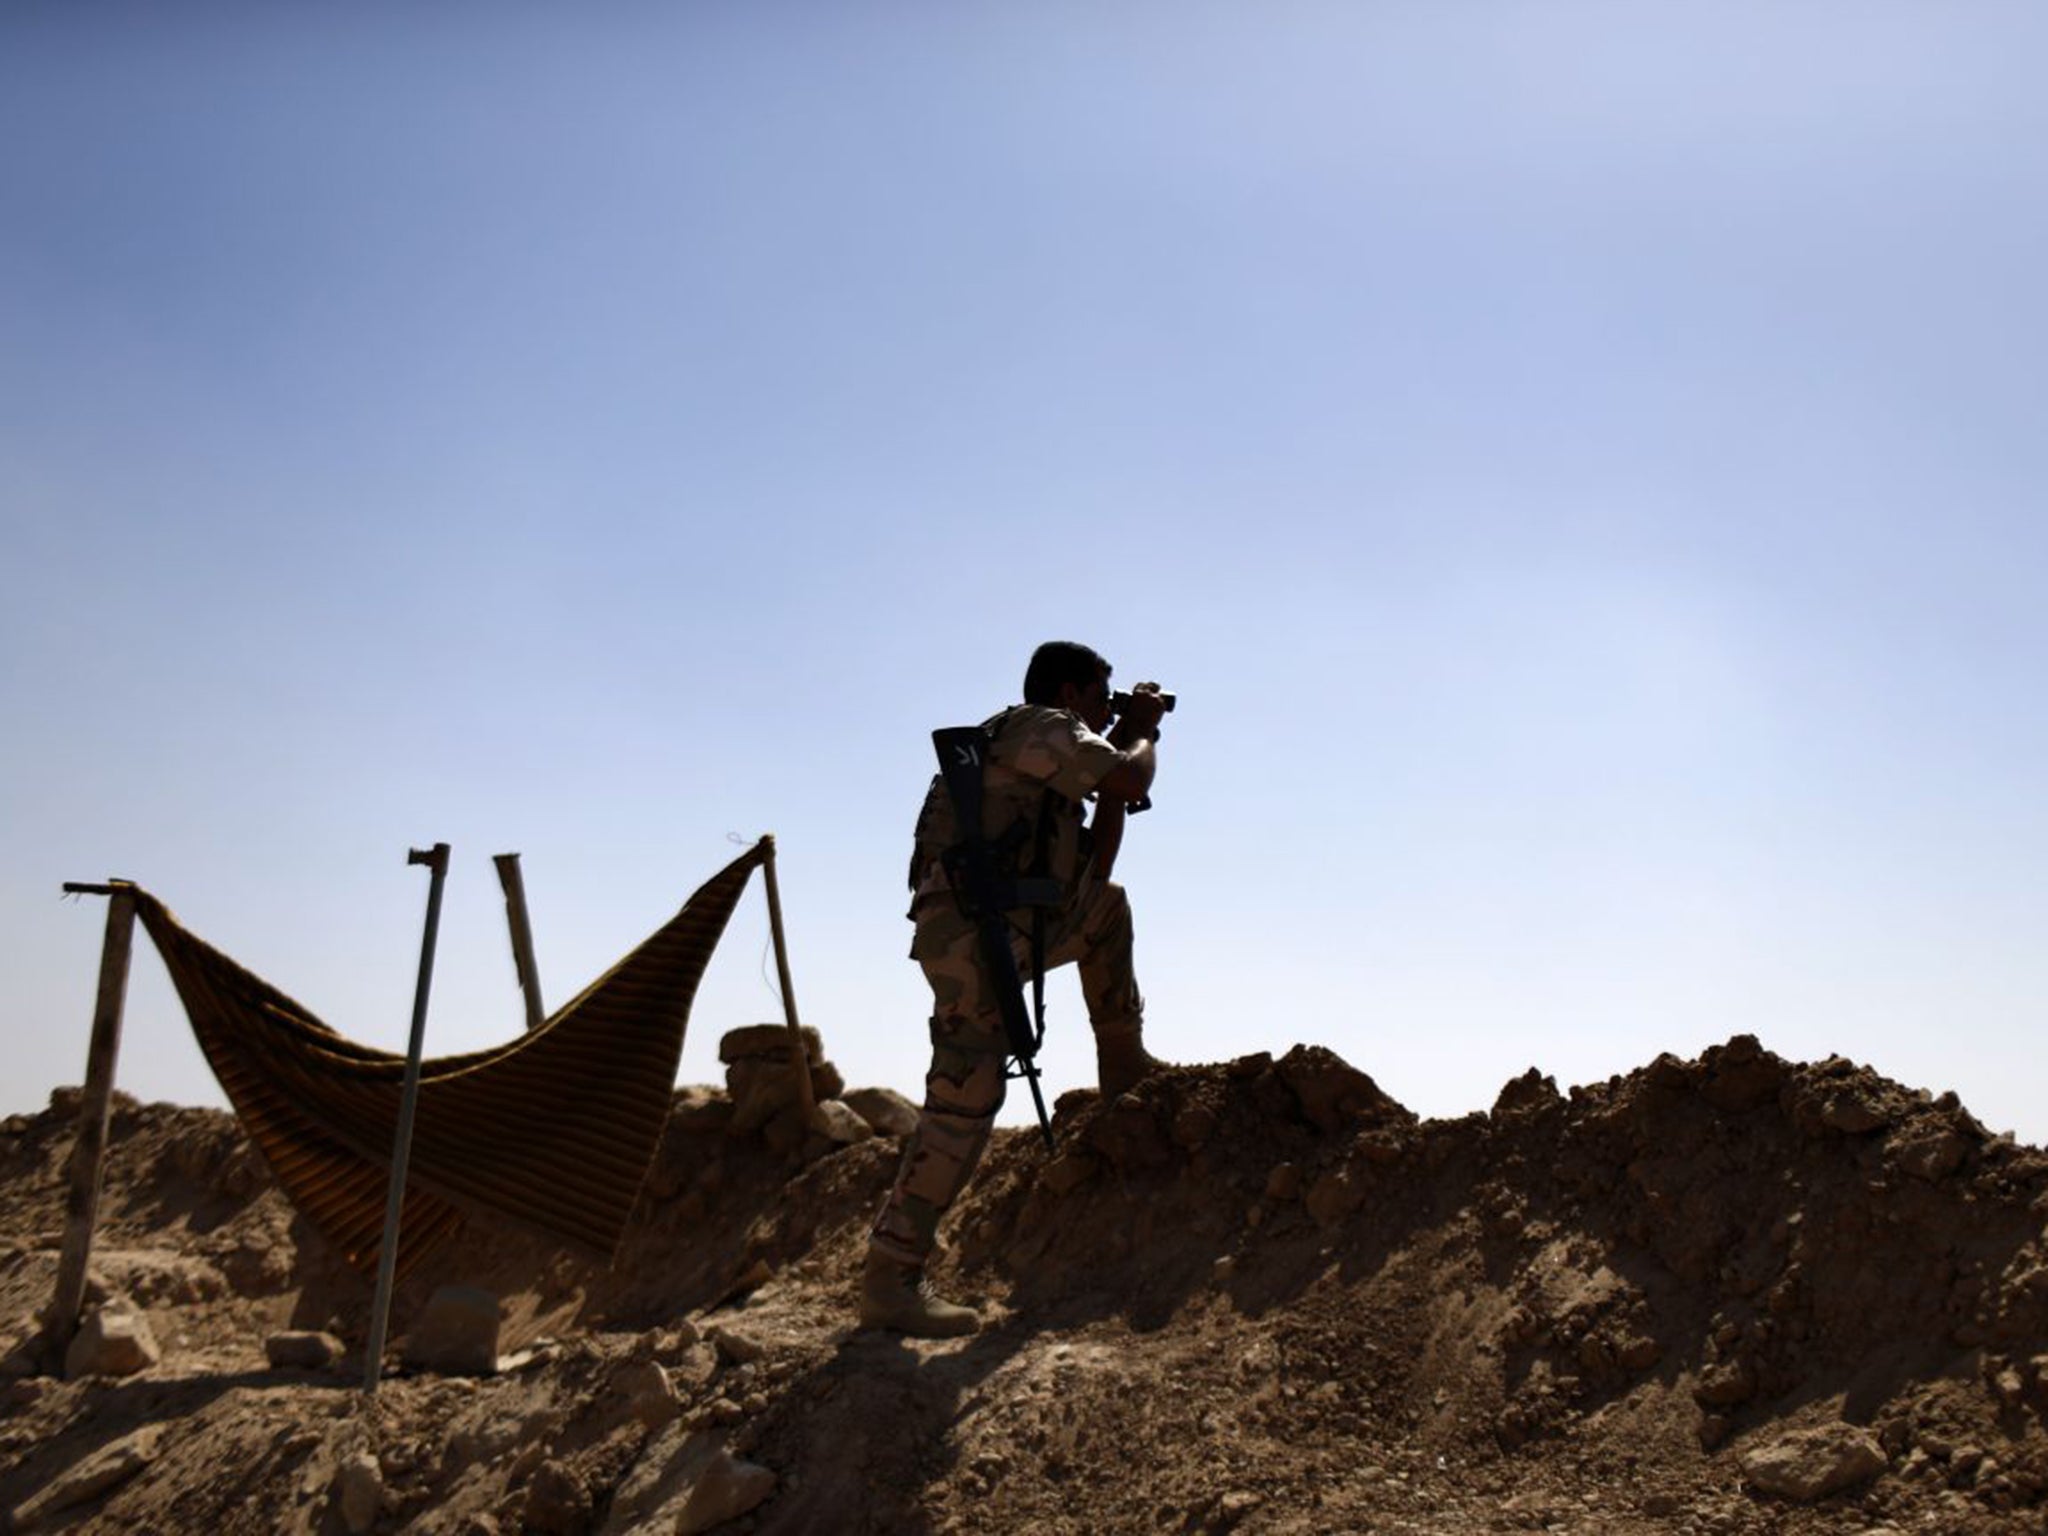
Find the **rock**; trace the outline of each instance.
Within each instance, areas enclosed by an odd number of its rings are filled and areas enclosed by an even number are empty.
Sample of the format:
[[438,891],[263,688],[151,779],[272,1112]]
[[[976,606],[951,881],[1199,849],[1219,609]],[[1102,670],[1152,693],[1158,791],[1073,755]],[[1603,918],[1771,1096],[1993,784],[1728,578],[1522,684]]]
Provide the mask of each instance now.
[[729,1396],[721,1395],[702,1407],[689,1427],[694,1429],[735,1423],[745,1415],[740,1403]]
[[460,1375],[490,1375],[496,1372],[498,1356],[499,1304],[494,1294],[476,1287],[445,1285],[435,1291],[413,1325],[404,1348],[403,1360],[410,1368]]
[[1791,1432],[1767,1445],[1744,1452],[1739,1459],[1743,1477],[1758,1490],[1805,1503],[1872,1479],[1888,1466],[1887,1458],[1876,1438],[1863,1429],[1841,1422]]
[[1693,1090],[1698,1080],[1698,1069],[1667,1051],[1660,1053],[1643,1071],[1644,1080],[1661,1089],[1681,1092]]
[[776,1479],[772,1471],[734,1457],[720,1434],[706,1430],[692,1431],[677,1423],[662,1433],[621,1482],[602,1530],[606,1533],[671,1530],[685,1536],[708,1531],[755,1509],[775,1491]]
[[345,1350],[340,1340],[328,1333],[320,1331],[283,1331],[269,1335],[265,1342],[265,1352],[271,1366],[280,1369],[325,1370],[341,1358]]
[[876,1134],[875,1129],[869,1122],[841,1100],[826,1098],[816,1104],[817,1120],[810,1129],[814,1140],[822,1136],[830,1146],[846,1146],[868,1139]]
[[1821,1122],[1829,1128],[1847,1134],[1863,1134],[1888,1124],[1888,1117],[1880,1106],[1871,1102],[1865,1095],[1853,1089],[1841,1089],[1828,1095],[1823,1101],[1820,1112]]
[[560,1463],[549,1461],[541,1465],[531,1479],[522,1515],[522,1529],[562,1536],[587,1529],[592,1514],[592,1497],[582,1481]]
[[1755,1366],[1745,1355],[1710,1366],[1702,1371],[1694,1392],[1695,1399],[1703,1405],[1727,1407],[1739,1404],[1754,1396],[1758,1386]]
[[509,1485],[516,1486],[525,1484],[539,1466],[548,1459],[549,1441],[544,1437],[535,1437],[523,1443],[507,1465],[507,1480]]
[[1040,1181],[1055,1193],[1066,1194],[1088,1182],[1099,1170],[1098,1160],[1083,1148],[1071,1147],[1056,1154],[1044,1167],[1040,1174]]
[[745,1058],[727,1068],[727,1085],[733,1104],[733,1112],[726,1132],[733,1137],[749,1136],[761,1131],[783,1111],[795,1105],[796,1090],[782,1063],[770,1064]]
[[1950,1126],[1922,1124],[1898,1129],[1888,1140],[1887,1153],[1893,1163],[1902,1171],[1915,1178],[1932,1181],[1945,1177],[1960,1166],[1966,1154],[1968,1145],[1963,1136]]
[[381,1513],[385,1492],[382,1471],[376,1457],[366,1452],[358,1452],[344,1460],[336,1470],[331,1491],[346,1530],[356,1536],[371,1530]]
[[1648,1370],[1655,1366],[1662,1357],[1662,1346],[1653,1336],[1646,1334],[1632,1334],[1621,1338],[1616,1349],[1616,1357],[1620,1364],[1628,1370],[1640,1372]]
[[254,1297],[273,1295],[287,1288],[291,1281],[291,1264],[288,1250],[276,1242],[251,1240],[242,1242],[217,1255],[218,1271],[229,1288],[239,1295]]
[[12,1512],[7,1527],[16,1532],[31,1532],[55,1515],[101,1496],[138,1474],[155,1458],[159,1430],[149,1427],[102,1448],[67,1470]]
[[1710,1104],[1725,1112],[1741,1112],[1776,1099],[1788,1075],[1784,1061],[1763,1051],[1755,1035],[1735,1035],[1725,1046],[1708,1050],[1701,1060],[1707,1076],[1701,1092]]
[[1890,1124],[1894,1117],[1884,1086],[1841,1057],[1833,1057],[1807,1068],[1788,1081],[1780,1097],[1794,1122],[1808,1135],[1818,1136],[1826,1134],[1864,1135]]
[[546,1410],[523,1416],[516,1413],[493,1412],[486,1408],[463,1419],[450,1430],[442,1459],[444,1476],[455,1477],[473,1465],[495,1461],[517,1448],[543,1439],[558,1426],[557,1416]]
[[627,1400],[629,1410],[637,1420],[651,1428],[659,1428],[676,1418],[681,1413],[681,1404],[667,1372],[653,1359],[631,1362],[614,1377],[614,1389]]
[[680,1130],[695,1132],[723,1132],[729,1128],[734,1108],[729,1096],[717,1090],[699,1086],[678,1088],[671,1112],[672,1120]]
[[1320,1228],[1334,1226],[1352,1214],[1363,1204],[1366,1192],[1361,1181],[1344,1167],[1323,1174],[1309,1188],[1303,1201],[1308,1213]]
[[1553,1077],[1542,1074],[1534,1066],[1502,1087],[1490,1112],[1490,1118],[1498,1122],[1532,1116],[1564,1102]]
[[[774,1271],[765,1259],[756,1257],[731,1281],[716,1303],[721,1306],[731,1304],[768,1284],[773,1279]],[[718,1330],[713,1329],[710,1336],[714,1336]]]
[[777,1480],[769,1469],[737,1458],[721,1448],[699,1474],[696,1485],[682,1508],[675,1528],[679,1536],[690,1536],[709,1531],[756,1508],[773,1493]]
[[108,1249],[93,1255],[92,1278],[107,1294],[119,1293],[145,1308],[161,1304],[187,1306],[219,1298],[229,1287],[221,1271],[205,1259],[164,1251]]
[[679,1383],[684,1388],[694,1392],[709,1385],[721,1367],[717,1348],[709,1343],[700,1342],[693,1344],[683,1351],[676,1363],[670,1377],[672,1385]]
[[133,1307],[116,1300],[87,1315],[65,1352],[65,1376],[73,1380],[90,1375],[127,1376],[159,1362],[162,1352],[145,1318]]
[[1300,1197],[1303,1186],[1303,1174],[1299,1166],[1291,1162],[1283,1162],[1274,1166],[1268,1177],[1265,1188],[1266,1198],[1278,1202],[1292,1202]]
[[1225,1493],[1216,1502],[1207,1529],[1222,1531],[1233,1530],[1265,1502],[1260,1494],[1247,1490],[1234,1490]]
[[[802,1145],[804,1128],[799,1116],[793,1134],[783,1113],[799,1101],[797,1037],[783,1025],[761,1024],[729,1031],[720,1040],[719,1055],[727,1067],[727,1088],[734,1108],[727,1133],[738,1136],[774,1130],[771,1142],[778,1150],[791,1151]],[[844,1088],[843,1076],[822,1056],[822,1042],[816,1028],[804,1027],[800,1034],[814,1103],[833,1101]]]
[[742,1365],[757,1362],[765,1356],[766,1349],[753,1338],[724,1327],[714,1327],[708,1330],[706,1337],[719,1353],[733,1363]]
[[[718,1050],[719,1062],[728,1065],[747,1059],[771,1061],[786,1064],[793,1061],[792,1033],[785,1024],[764,1023],[729,1030],[721,1038]],[[800,1030],[808,1063],[823,1061],[821,1034],[815,1027],[805,1026]]]
[[1333,1134],[1361,1115],[1398,1108],[1367,1074],[1349,1065],[1333,1052],[1322,1046],[1297,1045],[1276,1064],[1276,1073],[1297,1098],[1303,1115],[1321,1132]]
[[849,1090],[842,1095],[843,1101],[878,1133],[898,1139],[906,1139],[915,1131],[919,1113],[916,1105],[901,1093],[885,1087],[869,1087]]

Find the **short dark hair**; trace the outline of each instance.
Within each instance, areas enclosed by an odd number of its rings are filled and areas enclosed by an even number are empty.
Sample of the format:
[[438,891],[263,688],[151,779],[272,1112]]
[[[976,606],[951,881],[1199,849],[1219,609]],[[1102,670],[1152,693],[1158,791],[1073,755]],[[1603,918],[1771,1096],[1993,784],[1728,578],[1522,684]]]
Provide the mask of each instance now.
[[1056,706],[1062,686],[1071,683],[1077,688],[1087,688],[1100,678],[1106,679],[1112,671],[1110,663],[1090,647],[1069,641],[1049,641],[1039,646],[1033,654],[1024,678],[1023,695],[1026,704]]

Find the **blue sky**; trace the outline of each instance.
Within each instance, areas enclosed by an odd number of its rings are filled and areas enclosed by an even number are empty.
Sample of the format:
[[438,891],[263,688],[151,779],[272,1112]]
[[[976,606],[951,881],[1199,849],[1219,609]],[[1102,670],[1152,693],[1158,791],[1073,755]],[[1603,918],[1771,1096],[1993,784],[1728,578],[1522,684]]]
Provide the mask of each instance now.
[[[905,953],[901,876],[934,728],[1008,703],[1035,641],[1070,635],[1179,690],[1156,801],[1124,850],[1155,1050],[1185,1061],[1327,1043],[1423,1114],[1466,1113],[1529,1065],[1581,1083],[1751,1031],[1787,1057],[1847,1055],[2042,1142],[2048,935],[2042,385],[2048,342],[2048,101],[2037,88],[2048,20],[2026,7],[1546,5],[498,7],[10,7],[0,26],[0,950],[7,1111],[81,1075],[101,921],[55,895],[62,880],[126,875],[349,1035],[397,1047],[408,1020],[425,884],[406,847],[455,845],[428,1048],[464,1050],[516,1031],[521,1016],[488,854],[521,850],[549,1002],[564,1000],[657,924],[746,835],[777,833],[799,1002],[850,1079],[919,1091],[928,999]],[[136,961],[120,1082],[143,1097],[219,1102],[154,955]],[[777,1014],[757,897],[706,975],[681,1076],[715,1081],[718,1032]],[[1093,1071],[1077,992],[1058,978],[1046,1067],[1056,1089]]]

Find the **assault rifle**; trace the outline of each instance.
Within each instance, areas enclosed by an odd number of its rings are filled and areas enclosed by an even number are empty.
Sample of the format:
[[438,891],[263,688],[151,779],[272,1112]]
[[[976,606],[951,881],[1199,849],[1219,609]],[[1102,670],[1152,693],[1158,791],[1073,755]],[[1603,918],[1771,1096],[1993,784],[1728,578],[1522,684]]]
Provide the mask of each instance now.
[[[1035,1059],[1044,1037],[1044,911],[1061,900],[1061,887],[1055,879],[1007,876],[998,872],[995,854],[982,832],[983,769],[989,734],[982,726],[935,729],[932,735],[942,778],[952,803],[959,842],[943,854],[943,862],[967,916],[976,923],[987,978],[996,995],[1014,1068],[1006,1067],[1007,1076],[1022,1076],[1028,1082],[1048,1150],[1055,1146]],[[1035,1013],[1026,1010],[1007,913],[1026,907],[1033,909],[1032,955]]]

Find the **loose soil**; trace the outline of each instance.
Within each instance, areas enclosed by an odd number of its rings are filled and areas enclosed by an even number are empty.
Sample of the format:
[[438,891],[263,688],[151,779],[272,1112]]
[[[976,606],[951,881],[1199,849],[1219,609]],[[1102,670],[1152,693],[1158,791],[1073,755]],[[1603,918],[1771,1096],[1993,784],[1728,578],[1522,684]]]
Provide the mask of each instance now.
[[[592,1262],[478,1220],[399,1287],[392,1357],[436,1286],[480,1285],[500,1298],[502,1367],[488,1378],[398,1372],[367,1399],[355,1360],[325,1370],[272,1368],[265,1340],[282,1329],[325,1330],[360,1349],[372,1291],[290,1208],[229,1114],[117,1099],[93,1270],[93,1296],[132,1299],[164,1351],[138,1374],[62,1381],[31,1345],[55,1273],[77,1090],[0,1127],[1,1521],[44,1529],[273,1533],[677,1530],[705,1517],[652,1489],[684,1435],[755,1466],[751,1507],[716,1529],[737,1532],[1341,1532],[2038,1533],[2048,1529],[2048,1154],[1987,1133],[1953,1098],[1916,1093],[1843,1059],[1791,1064],[1741,1036],[1691,1062],[1670,1057],[1568,1096],[1534,1072],[1507,1085],[1489,1114],[1421,1122],[1325,1049],[1161,1072],[1116,1102],[1065,1095],[1050,1153],[1035,1130],[1004,1130],[948,1223],[934,1282],[990,1319],[978,1337],[919,1343],[854,1328],[864,1234],[901,1151],[891,1138],[781,1151],[737,1123],[723,1090],[682,1089],[628,1238],[613,1262]],[[1804,1486],[1772,1478],[1773,1452],[1807,1460]]]

